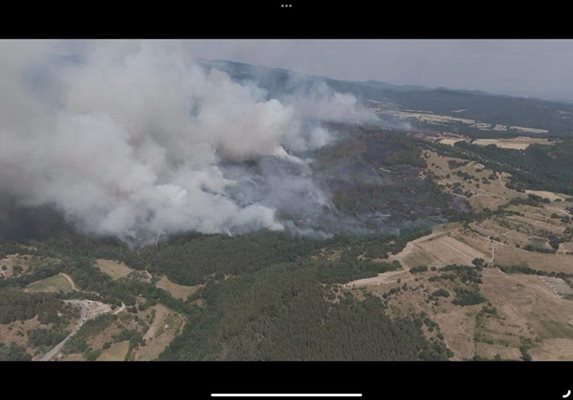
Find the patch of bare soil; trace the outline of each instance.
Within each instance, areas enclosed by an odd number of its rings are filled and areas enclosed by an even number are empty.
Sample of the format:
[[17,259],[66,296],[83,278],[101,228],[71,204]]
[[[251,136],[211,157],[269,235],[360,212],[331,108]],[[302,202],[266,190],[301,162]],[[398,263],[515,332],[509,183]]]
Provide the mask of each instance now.
[[346,288],[355,288],[374,285],[381,285],[391,283],[396,283],[398,279],[404,280],[405,279],[409,279],[410,277],[407,271],[401,270],[392,271],[381,273],[374,277],[355,280],[347,283],[343,286]]
[[552,341],[547,339],[573,339],[573,301],[563,299],[558,295],[546,284],[536,276],[532,275],[516,274],[508,275],[496,269],[484,269],[482,291],[487,298],[497,310],[498,318],[493,319],[497,325],[487,326],[483,335],[490,338],[494,344],[510,347],[517,347],[525,340],[530,340],[533,346],[530,352],[539,358],[548,357],[553,357],[561,351],[551,346]]
[[534,361],[569,361],[573,360],[573,339],[569,338],[555,338],[551,339],[545,339],[535,348],[528,351]]

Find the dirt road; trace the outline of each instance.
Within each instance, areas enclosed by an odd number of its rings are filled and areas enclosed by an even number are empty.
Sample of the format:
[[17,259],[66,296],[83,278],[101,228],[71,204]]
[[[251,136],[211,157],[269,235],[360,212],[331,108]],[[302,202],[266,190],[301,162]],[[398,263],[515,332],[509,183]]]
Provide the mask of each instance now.
[[74,291],[76,291],[78,290],[74,282],[70,276],[65,273],[61,273],[68,281],[71,285]]
[[399,270],[395,271],[392,271],[381,273],[374,277],[360,279],[349,282],[343,285],[347,288],[354,288],[375,285],[380,285],[386,283],[391,283],[395,282],[399,279],[398,276],[406,275],[406,270]]

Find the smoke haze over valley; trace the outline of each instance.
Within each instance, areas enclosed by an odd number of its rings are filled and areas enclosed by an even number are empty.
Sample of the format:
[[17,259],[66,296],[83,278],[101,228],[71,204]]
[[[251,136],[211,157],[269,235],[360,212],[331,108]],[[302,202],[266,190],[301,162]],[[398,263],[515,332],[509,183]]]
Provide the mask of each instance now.
[[334,91],[324,84],[299,91],[294,81],[291,93],[278,100],[251,81],[237,83],[224,72],[197,62],[191,52],[179,42],[94,41],[90,42],[43,42],[5,41],[0,44],[0,190],[8,201],[19,206],[50,206],[61,212],[80,232],[116,236],[129,242],[146,243],[164,234],[192,231],[203,233],[240,233],[258,229],[284,230],[286,225],[277,215],[277,211],[304,215],[307,211],[330,207],[329,195],[315,185],[307,154],[334,141],[334,136],[320,121],[376,122],[377,118],[373,112],[360,106],[353,95]]
[[[325,238],[337,233],[396,233],[412,224],[426,226],[443,220],[451,207],[458,212],[468,209],[463,200],[444,194],[430,198],[423,197],[440,190],[429,180],[422,180],[419,144],[404,134],[432,129],[460,130],[459,121],[466,121],[470,134],[484,135],[483,126],[512,127],[557,135],[569,135],[573,109],[570,105],[466,91],[392,85],[375,81],[344,81],[262,66],[201,58],[206,54],[216,55],[221,42],[189,41],[4,41],[0,43],[0,193],[1,236],[49,231],[50,225],[60,226],[62,218],[80,233],[116,237],[132,245],[155,243],[161,237],[187,232],[234,235],[265,229]],[[236,51],[252,49],[259,42],[227,42],[226,53],[243,59]],[[416,114],[416,110],[432,114],[437,126],[422,121],[429,114]],[[439,119],[448,118],[458,125],[444,124]],[[301,48],[313,45],[302,41]]]
[[[539,71],[549,82],[495,84],[504,76],[487,67],[508,65],[506,56],[495,56],[507,43],[344,41],[238,41],[164,40],[20,41],[0,40],[0,361],[130,361],[311,360],[318,361],[573,360],[573,103],[487,94],[485,80],[502,92],[511,87],[528,92],[553,89],[553,72],[567,70],[567,62],[559,62],[558,52],[567,42],[542,46],[544,54],[555,54],[555,64]],[[388,72],[388,64],[413,77],[402,86],[374,80]],[[462,77],[467,90],[418,86],[447,75],[453,86]],[[479,71],[459,69],[465,57],[446,57],[449,48],[459,49]],[[241,377],[209,374],[235,388]],[[531,67],[515,68],[516,81],[527,81]],[[523,40],[512,55],[542,44]]]

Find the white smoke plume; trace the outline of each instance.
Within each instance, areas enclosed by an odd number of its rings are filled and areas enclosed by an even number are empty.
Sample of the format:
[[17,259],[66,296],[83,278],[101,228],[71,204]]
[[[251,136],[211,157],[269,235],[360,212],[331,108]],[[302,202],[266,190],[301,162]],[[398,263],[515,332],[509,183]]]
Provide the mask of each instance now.
[[[373,110],[360,106],[355,96],[351,94],[336,92],[331,89],[324,83],[314,84],[304,97],[297,96],[293,98],[292,103],[296,111],[297,115],[323,120],[336,121],[363,122],[373,122],[378,120]],[[287,102],[292,99],[287,99]]]
[[[331,142],[332,138],[327,130],[319,126],[307,130],[301,122],[304,118],[362,117],[353,96],[325,91],[308,98],[284,102],[265,98],[265,91],[253,85],[233,82],[228,75],[215,69],[208,72],[193,61],[193,57],[177,42],[94,41],[86,43],[22,41],[0,41],[0,191],[8,193],[25,206],[53,205],[82,232],[117,236],[123,240],[142,243],[163,234],[191,231],[206,233],[240,233],[258,229],[282,230],[286,226],[277,217],[276,201],[272,193],[240,199],[234,195],[243,181],[223,164],[273,157],[304,169],[306,162],[288,152],[313,150]],[[310,193],[308,175],[283,180]],[[270,178],[265,188],[279,187],[279,183]],[[314,195],[323,202],[325,196]]]

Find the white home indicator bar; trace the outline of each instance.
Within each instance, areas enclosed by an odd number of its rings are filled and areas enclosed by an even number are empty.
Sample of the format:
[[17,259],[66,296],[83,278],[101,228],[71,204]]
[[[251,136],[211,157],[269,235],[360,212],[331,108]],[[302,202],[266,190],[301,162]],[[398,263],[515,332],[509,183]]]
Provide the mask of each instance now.
[[307,398],[314,397],[328,398],[339,397],[362,397],[362,393],[212,393],[210,397],[224,397],[229,398],[233,397],[235,398],[239,397],[243,398],[256,397],[280,397],[284,398],[307,397]]

